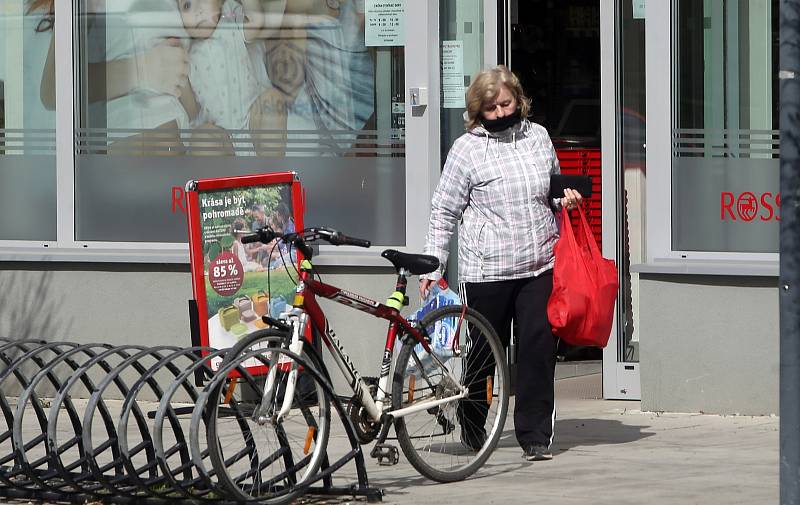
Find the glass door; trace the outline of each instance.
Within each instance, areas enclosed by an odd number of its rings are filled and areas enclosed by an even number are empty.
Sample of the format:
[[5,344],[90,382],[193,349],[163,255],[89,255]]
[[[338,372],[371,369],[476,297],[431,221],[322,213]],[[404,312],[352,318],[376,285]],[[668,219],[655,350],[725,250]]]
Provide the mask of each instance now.
[[470,83],[470,79],[480,70],[496,63],[496,36],[491,39],[493,46],[491,51],[486,51],[486,42],[489,38],[486,32],[487,22],[486,3],[496,7],[493,2],[481,0],[439,0],[440,70],[440,85],[441,108],[440,114],[442,138],[441,147],[441,161],[443,166],[447,153],[455,140],[464,132],[465,92]]
[[[443,167],[449,150],[456,139],[465,132],[464,117],[466,110],[465,93],[472,77],[480,70],[497,64],[497,2],[486,0],[439,0],[439,93],[440,101],[439,126],[441,142],[437,167]],[[447,278],[451,284],[456,285],[458,276],[457,265],[457,254],[451,254],[448,259]],[[449,247],[451,251],[458,251],[458,239],[455,234]]]

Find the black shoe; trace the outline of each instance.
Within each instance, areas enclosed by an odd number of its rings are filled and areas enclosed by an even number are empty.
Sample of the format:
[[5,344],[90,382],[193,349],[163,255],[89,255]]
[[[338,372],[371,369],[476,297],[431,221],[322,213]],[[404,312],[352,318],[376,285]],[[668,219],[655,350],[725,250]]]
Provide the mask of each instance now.
[[475,433],[468,433],[462,426],[461,435],[461,441],[463,445],[471,450],[476,452],[481,450],[484,445],[486,441],[486,434],[482,431]]
[[523,457],[525,459],[528,461],[539,461],[550,460],[553,456],[548,447],[543,445],[538,444],[534,444],[529,446],[524,450]]

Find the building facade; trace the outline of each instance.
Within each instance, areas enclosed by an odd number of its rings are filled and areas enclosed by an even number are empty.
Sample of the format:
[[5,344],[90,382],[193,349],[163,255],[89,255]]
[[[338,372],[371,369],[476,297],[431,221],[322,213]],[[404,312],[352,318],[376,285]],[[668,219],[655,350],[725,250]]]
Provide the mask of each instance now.
[[[211,27],[191,24],[172,0],[10,0],[0,5],[0,293],[0,336],[93,342],[190,345],[187,302],[191,295],[183,187],[189,179],[286,170],[297,171],[306,190],[305,224],[330,226],[374,242],[372,250],[321,245],[317,263],[327,281],[381,301],[393,291],[394,272],[378,253],[387,246],[414,253],[422,250],[431,196],[449,146],[463,131],[464,89],[478,69],[505,62],[519,75],[533,102],[534,120],[547,126],[561,153],[593,152],[600,161],[597,234],[605,256],[615,258],[621,274],[615,327],[603,356],[604,397],[642,400],[643,409],[754,414],[777,413],[778,369],[778,252],[777,0],[599,0],[587,1],[391,0],[260,1],[264,22],[256,34],[242,22],[242,4],[231,0],[219,4],[221,16]],[[363,371],[377,367],[385,330],[379,321],[327,306],[333,325]]]

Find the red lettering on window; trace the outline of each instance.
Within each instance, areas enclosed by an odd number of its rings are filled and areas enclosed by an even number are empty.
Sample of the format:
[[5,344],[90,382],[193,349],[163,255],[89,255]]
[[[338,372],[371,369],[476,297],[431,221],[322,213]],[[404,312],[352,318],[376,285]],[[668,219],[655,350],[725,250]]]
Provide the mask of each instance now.
[[768,221],[773,219],[775,213],[772,205],[770,201],[773,196],[771,192],[764,192],[760,198],[761,206],[768,212],[768,216],[760,215],[761,221]]
[[176,211],[176,207],[180,209],[181,212],[185,214],[187,213],[186,204],[186,195],[184,189],[178,186],[173,186],[171,190],[172,196],[172,212],[175,213]]
[[720,217],[723,221],[726,219],[725,214],[726,210],[731,219],[735,221],[736,219],[735,215],[732,209],[735,199],[733,193],[729,192],[721,192],[721,200]]
[[[781,197],[780,193],[778,193],[775,198],[776,207],[779,209],[781,208]],[[777,221],[780,221],[780,213],[779,210],[775,217]]]

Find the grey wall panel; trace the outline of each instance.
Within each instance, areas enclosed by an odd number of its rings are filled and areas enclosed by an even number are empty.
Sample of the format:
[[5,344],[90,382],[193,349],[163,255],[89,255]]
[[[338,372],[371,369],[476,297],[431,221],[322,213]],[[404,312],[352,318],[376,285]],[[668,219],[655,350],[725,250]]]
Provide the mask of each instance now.
[[[139,345],[150,346],[165,345],[190,346],[187,301],[191,296],[191,282],[187,265],[146,265],[55,263],[5,263],[0,268],[0,291],[3,301],[0,307],[0,336],[13,339],[41,339],[49,342],[68,341],[82,344],[93,343],[106,343],[114,345]],[[133,384],[136,378],[132,369],[122,375],[126,383]],[[60,367],[59,376],[69,373],[69,369]],[[76,388],[73,396],[81,396],[83,388]],[[114,398],[116,391],[109,391],[107,397]],[[155,399],[145,395],[142,399],[149,400]]]
[[0,335],[16,338],[40,338],[48,341],[69,340],[83,343],[104,342],[120,345],[125,344],[157,345],[162,344],[189,345],[187,313],[187,301],[191,296],[191,282],[187,265],[140,265],[57,263],[6,263],[0,271],[0,290],[4,301],[0,310]]
[[640,305],[641,319],[640,340],[642,409],[652,411],[695,412],[754,415],[778,413],[779,341],[777,279],[761,277],[690,276],[643,274],[641,278]]

